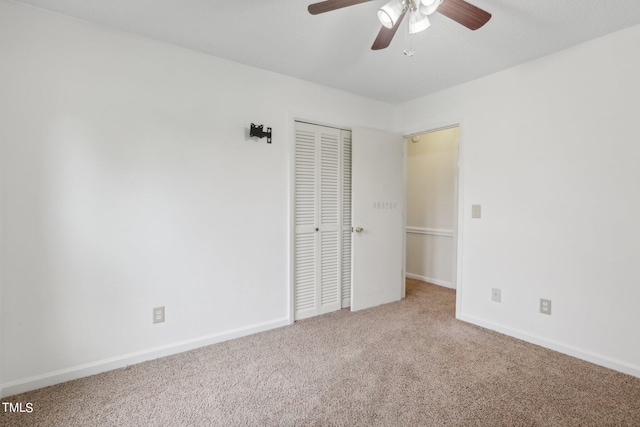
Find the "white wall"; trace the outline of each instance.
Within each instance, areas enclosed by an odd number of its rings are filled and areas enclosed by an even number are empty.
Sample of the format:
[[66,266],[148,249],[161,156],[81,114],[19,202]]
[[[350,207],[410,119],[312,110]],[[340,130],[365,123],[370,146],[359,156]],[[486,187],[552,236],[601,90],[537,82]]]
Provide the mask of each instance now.
[[[640,103],[640,57],[636,53],[640,44],[640,25],[558,53],[400,106],[398,110],[399,127],[407,133],[459,122],[462,178],[460,205],[463,250],[460,262],[460,318],[636,375],[640,377],[640,309],[640,272],[638,258],[640,251],[640,166]],[[551,317],[538,312],[539,297],[553,300]],[[471,220],[471,204],[482,204],[482,219]],[[502,288],[502,303],[491,302],[491,287]]]
[[[2,260],[2,341],[0,379],[5,395],[280,325],[289,323],[289,225],[290,153],[293,117],[337,125],[392,129],[394,107],[319,86],[0,0],[0,101]],[[273,127],[273,144],[247,138],[250,122]],[[166,305],[166,323],[152,325],[152,307]]]
[[417,135],[421,138],[417,141],[407,138],[407,200],[406,273],[407,277],[413,278],[448,287],[455,288],[454,244],[456,211],[456,187],[458,152],[458,128],[455,127]]
[[[289,322],[289,212],[291,119],[295,117],[337,125],[389,129],[395,111],[398,131],[408,134],[460,122],[462,175],[460,204],[463,249],[460,261],[461,318],[640,376],[640,342],[637,338],[639,287],[640,205],[637,194],[640,124],[638,113],[640,58],[634,54],[640,44],[640,26],[395,108],[388,105],[0,0],[0,246],[1,315],[0,384],[4,395],[283,324]],[[274,128],[274,144],[248,139],[245,134],[251,121]],[[151,307],[166,305],[167,322],[151,325]],[[553,316],[540,315],[537,310],[539,297],[553,299]],[[483,219],[470,220],[470,204],[482,203]],[[490,302],[490,287],[502,288],[502,304]]]

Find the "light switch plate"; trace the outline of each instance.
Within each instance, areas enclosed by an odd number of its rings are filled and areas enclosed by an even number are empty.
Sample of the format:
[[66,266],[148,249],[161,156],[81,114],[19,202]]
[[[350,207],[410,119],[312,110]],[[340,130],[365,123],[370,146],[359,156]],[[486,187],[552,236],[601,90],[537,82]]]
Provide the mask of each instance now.
[[481,218],[481,205],[477,204],[473,205],[472,206],[472,218]]
[[501,289],[496,288],[492,288],[492,301],[497,302],[501,302]]

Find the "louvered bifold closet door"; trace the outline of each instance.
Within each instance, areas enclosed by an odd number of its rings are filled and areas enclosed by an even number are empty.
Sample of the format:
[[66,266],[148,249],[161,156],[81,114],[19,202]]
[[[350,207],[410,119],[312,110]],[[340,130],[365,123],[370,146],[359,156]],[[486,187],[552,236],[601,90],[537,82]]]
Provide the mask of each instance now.
[[341,206],[342,202],[341,195],[341,130],[333,128],[320,127],[320,149],[319,164],[320,196],[320,302],[319,312],[320,314],[340,309],[342,305],[341,288],[341,218]]
[[343,248],[343,188],[344,184],[342,175],[343,161],[343,140],[342,131],[338,129],[296,122],[295,133],[295,180],[294,209],[295,231],[294,254],[294,280],[295,316],[296,320],[341,309],[343,303],[343,289],[341,283],[344,273],[342,264],[344,257]]
[[317,268],[318,256],[316,224],[318,216],[317,186],[317,170],[316,166],[318,133],[314,126],[302,123],[296,123],[295,133],[294,202],[295,237],[294,246],[294,280],[295,318],[300,319],[318,314],[318,302],[316,284],[318,280],[318,273]]
[[342,230],[342,264],[341,266],[342,308],[350,307],[351,297],[351,247],[352,243],[351,202],[351,131],[341,130],[342,148]]

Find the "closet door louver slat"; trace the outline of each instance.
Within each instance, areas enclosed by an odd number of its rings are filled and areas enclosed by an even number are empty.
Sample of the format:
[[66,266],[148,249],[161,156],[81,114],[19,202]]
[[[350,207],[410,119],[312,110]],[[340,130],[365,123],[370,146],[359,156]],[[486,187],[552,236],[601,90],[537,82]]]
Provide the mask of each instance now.
[[342,308],[350,307],[351,298],[351,242],[352,237],[351,228],[351,195],[351,131],[341,131],[342,145],[342,262],[341,268]]
[[316,182],[317,134],[313,128],[296,126],[295,139],[294,194],[294,214],[295,228],[294,251],[294,315],[296,319],[312,316],[317,314],[318,299],[316,285],[318,278],[317,257],[317,239],[316,226],[318,211]]
[[296,227],[303,226],[315,226],[316,216],[315,164],[316,158],[315,135],[313,132],[298,130],[296,134],[295,167],[295,223]]
[[295,307],[296,313],[304,313],[305,311],[314,310],[316,305],[316,276],[315,257],[316,247],[314,234],[298,234],[295,239],[296,251],[295,262],[296,266],[295,273]]
[[320,273],[320,305],[319,310],[320,314],[341,309],[340,269],[341,265],[340,252],[339,225],[341,199],[340,182],[340,130],[331,128],[320,128],[320,152],[319,163],[321,236],[320,253],[321,266]]

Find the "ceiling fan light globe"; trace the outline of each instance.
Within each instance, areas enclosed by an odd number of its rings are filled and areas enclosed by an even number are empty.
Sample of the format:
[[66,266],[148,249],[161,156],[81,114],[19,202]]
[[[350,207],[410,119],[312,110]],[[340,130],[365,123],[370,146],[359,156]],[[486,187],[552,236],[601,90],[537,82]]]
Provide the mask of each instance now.
[[409,21],[409,34],[412,35],[420,32],[425,30],[431,26],[430,22],[427,16],[422,14],[417,11],[411,14]]
[[378,18],[381,24],[385,27],[389,29],[393,28],[398,21],[403,12],[404,6],[402,0],[393,0],[388,3],[378,10]]
[[388,29],[390,29],[393,27],[393,23],[391,18],[387,12],[381,9],[377,11],[378,15],[378,18],[381,24]]
[[437,9],[443,1],[444,0],[422,0],[420,5],[419,7],[420,13],[427,16],[433,14]]

